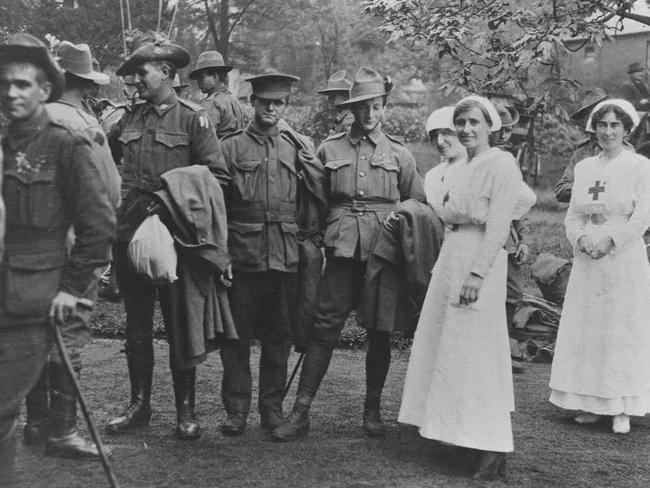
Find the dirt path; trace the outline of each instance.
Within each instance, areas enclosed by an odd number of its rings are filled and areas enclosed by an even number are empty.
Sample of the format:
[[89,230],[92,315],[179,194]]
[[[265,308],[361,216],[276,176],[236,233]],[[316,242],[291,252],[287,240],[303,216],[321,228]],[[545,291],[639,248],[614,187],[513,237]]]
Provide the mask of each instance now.
[[[241,438],[223,437],[217,429],[225,417],[219,396],[221,373],[218,355],[213,355],[198,371],[197,401],[203,436],[196,442],[177,441],[172,435],[175,417],[165,343],[157,342],[154,392],[154,416],[150,426],[130,435],[103,439],[113,446],[115,467],[122,487],[229,487],[236,488],[259,487],[470,487],[479,485],[468,479],[469,467],[452,449],[421,438],[413,428],[396,423],[406,359],[397,351],[385,393],[384,412],[390,429],[386,440],[370,440],[364,437],[360,427],[364,378],[364,352],[336,350],[333,362],[313,409],[311,434],[307,439],[288,444],[273,443],[259,426],[259,416],[254,412],[249,419],[249,428]],[[517,412],[513,415],[516,450],[508,459],[508,487],[650,487],[650,419],[635,419],[629,436],[613,436],[607,424],[586,428],[572,424],[570,417],[547,402],[550,365],[531,364],[526,374],[514,377]],[[128,391],[128,379],[120,341],[97,339],[85,349],[85,367],[81,382],[100,426],[120,409]],[[18,461],[24,487],[35,488],[107,487],[100,463],[44,458],[40,450],[20,446]],[[257,364],[260,352],[255,349],[252,363]],[[499,481],[489,486],[504,486]]]

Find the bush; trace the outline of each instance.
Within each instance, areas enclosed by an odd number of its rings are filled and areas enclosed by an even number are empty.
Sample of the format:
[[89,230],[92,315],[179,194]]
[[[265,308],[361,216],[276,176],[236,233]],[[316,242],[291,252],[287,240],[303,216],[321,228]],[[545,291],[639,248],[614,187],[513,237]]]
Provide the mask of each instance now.
[[421,106],[416,108],[400,106],[393,106],[389,105],[385,111],[383,125],[384,131],[389,134],[401,138],[405,143],[422,142],[426,142],[427,138],[425,130],[425,124],[430,112],[428,108]]

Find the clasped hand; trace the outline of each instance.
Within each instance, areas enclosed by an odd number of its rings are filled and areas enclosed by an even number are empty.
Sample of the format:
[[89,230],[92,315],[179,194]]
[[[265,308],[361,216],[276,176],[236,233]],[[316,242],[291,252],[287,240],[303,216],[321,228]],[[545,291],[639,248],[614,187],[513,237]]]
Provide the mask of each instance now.
[[594,241],[590,236],[584,235],[578,239],[578,250],[588,255],[593,259],[600,259],[609,253],[614,246],[614,242],[610,236],[601,237],[598,241]]

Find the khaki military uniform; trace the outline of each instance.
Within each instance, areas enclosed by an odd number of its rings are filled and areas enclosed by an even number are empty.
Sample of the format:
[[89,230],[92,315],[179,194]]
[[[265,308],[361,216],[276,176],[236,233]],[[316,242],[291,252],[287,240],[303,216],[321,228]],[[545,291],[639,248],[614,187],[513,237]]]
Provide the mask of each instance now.
[[[4,155],[3,186],[2,190],[7,208],[5,255],[0,267],[0,373],[0,438],[12,428],[21,403],[43,368],[49,347],[48,314],[52,300],[59,290],[83,298],[97,280],[95,270],[108,262],[112,237],[115,229],[115,214],[109,199],[108,189],[100,176],[101,172],[89,140],[81,133],[54,122],[44,112],[25,126],[15,122],[10,124],[7,136],[2,142]],[[68,250],[67,235],[72,226],[76,237],[75,245]]]
[[242,108],[239,102],[225,86],[221,86],[199,103],[205,109],[216,131],[217,137],[220,139],[243,128],[244,124],[244,117]]
[[[117,241],[114,250],[114,265],[117,273],[118,285],[123,294],[127,313],[126,337],[128,346],[138,343],[147,350],[151,349],[155,287],[143,277],[133,271],[127,257],[127,245],[143,216],[138,210],[147,205],[146,193],[161,189],[160,175],[172,169],[195,164],[207,165],[223,185],[229,180],[220,144],[216,138],[213,127],[204,110],[194,103],[172,96],[162,104],[158,105],[147,103],[136,105],[133,110],[125,113],[112,129],[109,135],[109,141],[115,161],[120,161],[123,186],[123,203],[118,215]],[[163,314],[171,313],[169,295],[174,287],[182,286],[177,282],[171,285],[157,287]]]
[[228,218],[228,248],[232,260],[233,284],[229,291],[229,298],[239,340],[226,342],[221,351],[224,370],[222,396],[228,414],[248,415],[251,400],[250,341],[255,337],[262,340],[260,364],[259,410],[263,417],[271,412],[281,415],[284,383],[286,379],[290,332],[296,319],[297,305],[298,240],[299,226],[297,222],[298,152],[294,144],[285,133],[279,131],[273,136],[261,135],[252,123],[245,129],[225,137],[222,143],[231,178],[226,194]]

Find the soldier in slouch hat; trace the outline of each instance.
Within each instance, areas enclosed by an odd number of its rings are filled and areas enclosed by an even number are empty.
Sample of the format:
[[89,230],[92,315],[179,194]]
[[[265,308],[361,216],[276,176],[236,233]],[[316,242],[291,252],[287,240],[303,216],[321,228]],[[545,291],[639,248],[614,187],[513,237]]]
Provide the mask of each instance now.
[[[412,198],[425,202],[424,191],[414,158],[402,143],[382,131],[381,122],[392,84],[372,69],[363,67],[357,71],[348,100],[340,103],[340,107],[349,108],[354,115],[354,122],[347,132],[336,134],[325,140],[318,149],[317,155],[325,166],[329,213],[324,235],[324,243],[327,260],[320,292],[315,320],[303,365],[293,411],[271,435],[278,441],[290,441],[306,435],[309,429],[309,409],[328,367],[341,330],[351,310],[357,305],[364,286],[365,269],[372,245],[382,224],[392,228],[397,225],[394,211],[400,201]],[[369,346],[366,361],[366,396],[364,406],[363,427],[368,435],[379,437],[386,435],[380,412],[380,399],[390,362],[390,333],[371,326],[368,331]]]
[[226,82],[228,72],[232,70],[233,66],[225,64],[222,55],[217,51],[207,51],[200,54],[196,65],[189,75],[190,79],[196,80],[199,88],[207,96],[200,103],[206,110],[214,126],[219,139],[244,127],[244,118],[242,108],[239,102],[228,89]]
[[[4,258],[0,264],[0,478],[4,483],[11,478],[14,449],[13,433],[20,406],[40,375],[51,345],[48,321],[66,322],[85,320],[84,299],[97,282],[96,270],[108,262],[115,225],[115,215],[106,185],[101,176],[100,164],[86,135],[69,126],[52,120],[45,109],[45,103],[57,100],[64,91],[64,75],[43,43],[29,34],[17,34],[0,48],[0,98],[4,112],[10,121],[2,146],[4,160],[2,192],[7,206],[7,214]],[[74,421],[75,396],[65,385],[56,385],[57,391],[52,401],[52,410],[62,415],[49,431],[48,446],[54,449],[73,447],[73,451],[86,442],[78,435]],[[76,237],[70,247],[68,235],[71,227]]]
[[[127,256],[128,244],[136,229],[145,217],[151,202],[150,193],[161,189],[161,175],[172,169],[193,165],[206,165],[222,185],[228,184],[229,178],[222,151],[209,118],[203,108],[191,102],[177,97],[173,89],[173,79],[178,68],[188,66],[190,59],[186,49],[162,39],[146,42],[132,53],[117,71],[118,76],[134,75],[139,97],[144,103],[135,105],[132,110],[126,112],[110,131],[109,140],[115,161],[121,161],[124,197],[118,216],[118,230],[113,255],[118,284],[123,296],[127,315],[126,332],[126,353],[131,386],[131,395],[129,404],[122,414],[107,423],[106,431],[111,434],[123,433],[148,422],[151,416],[151,395],[153,364],[153,346],[152,339],[154,300],[157,293],[167,327],[170,323],[172,295],[182,289],[183,283],[155,286],[144,277],[134,272]],[[205,358],[185,358],[182,365],[170,360],[176,402],[177,414],[176,437],[184,439],[197,439],[200,431],[194,408],[196,364]],[[171,357],[176,357],[181,346],[170,338]],[[186,333],[181,329],[180,337]]]

